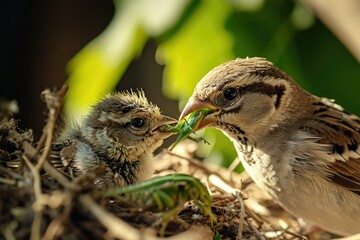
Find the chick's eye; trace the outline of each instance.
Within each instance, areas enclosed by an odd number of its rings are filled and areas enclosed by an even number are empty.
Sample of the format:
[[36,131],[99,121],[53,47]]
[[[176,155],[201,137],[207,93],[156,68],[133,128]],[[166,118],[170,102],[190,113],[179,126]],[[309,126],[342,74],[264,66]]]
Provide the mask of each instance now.
[[137,118],[133,118],[131,121],[131,126],[135,128],[141,128],[145,126],[146,122],[146,120],[142,118],[138,117]]
[[225,99],[230,101],[235,99],[237,97],[238,93],[236,88],[232,87],[227,89],[226,89],[223,94]]

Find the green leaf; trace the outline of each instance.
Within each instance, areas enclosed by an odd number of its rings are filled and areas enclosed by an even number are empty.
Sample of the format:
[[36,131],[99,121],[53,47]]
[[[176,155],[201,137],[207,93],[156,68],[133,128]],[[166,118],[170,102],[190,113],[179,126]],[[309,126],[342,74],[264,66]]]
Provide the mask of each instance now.
[[116,0],[115,4],[116,12],[109,26],[101,34],[82,49],[68,64],[67,69],[69,76],[67,83],[69,86],[69,90],[66,96],[64,108],[66,119],[71,122],[75,121],[88,111],[90,106],[115,88],[131,61],[140,54],[149,37],[156,37],[171,28],[178,20],[181,17],[183,9],[189,4],[190,0],[155,0],[151,1],[145,0]]
[[221,63],[234,58],[233,50],[234,40],[230,33],[227,31],[225,26],[227,17],[231,11],[231,6],[222,1],[212,0],[207,1],[202,1],[193,13],[182,26],[170,39],[159,46],[157,53],[157,61],[166,65],[164,70],[163,83],[164,94],[170,98],[179,100],[184,102],[191,94],[197,82],[212,68]]
[[131,61],[142,49],[147,39],[147,37],[143,29],[136,20],[135,16],[131,16],[126,12],[126,8],[121,8],[115,15],[113,20],[104,32],[85,47],[69,62],[67,68],[69,75],[67,82],[69,86],[69,90],[66,96],[64,110],[68,120],[72,121],[80,116],[79,114],[84,113],[88,110],[89,106],[101,98],[115,87],[118,82],[120,77],[125,71]]

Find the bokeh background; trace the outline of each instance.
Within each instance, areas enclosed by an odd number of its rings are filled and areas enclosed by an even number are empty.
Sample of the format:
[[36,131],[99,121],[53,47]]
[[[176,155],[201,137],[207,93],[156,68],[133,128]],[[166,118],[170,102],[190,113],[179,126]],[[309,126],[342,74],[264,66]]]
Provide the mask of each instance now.
[[[36,137],[40,136],[46,117],[44,104],[40,100],[40,92],[46,88],[59,88],[65,81],[70,87],[66,98],[64,114],[72,121],[80,119],[90,106],[105,94],[114,90],[143,88],[150,100],[158,105],[166,115],[177,117],[196,84],[205,73],[221,63],[238,57],[259,56],[267,58],[289,74],[307,90],[317,95],[334,99],[350,112],[360,115],[359,93],[360,87],[360,1],[354,0],[339,1],[335,0],[188,0],[51,0],[17,0],[1,2],[0,74],[1,79],[0,98],[17,100],[20,108],[19,123],[22,128],[33,128]],[[211,130],[204,133],[211,146],[201,145],[198,155],[227,166],[234,159],[235,153],[229,141],[216,131]]]

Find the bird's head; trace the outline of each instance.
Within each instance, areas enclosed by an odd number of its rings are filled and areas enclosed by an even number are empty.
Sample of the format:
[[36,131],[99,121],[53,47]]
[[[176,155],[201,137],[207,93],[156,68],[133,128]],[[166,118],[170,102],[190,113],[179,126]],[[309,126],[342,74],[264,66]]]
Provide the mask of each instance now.
[[163,139],[167,138],[174,133],[161,131],[161,127],[165,125],[175,123],[175,119],[162,115],[159,108],[147,100],[143,91],[129,91],[112,94],[107,96],[92,108],[82,127],[83,134],[86,139],[100,154],[104,154],[114,159],[125,160],[137,160],[139,156],[145,153],[151,153],[163,143]]
[[227,62],[215,68],[202,78],[196,87],[193,94],[181,114],[180,120],[192,112],[204,108],[210,108],[214,109],[205,117],[199,125],[198,129],[206,126],[218,128],[233,139],[240,140],[239,137],[244,135],[255,136],[260,133],[264,133],[283,121],[286,116],[283,111],[297,111],[291,105],[289,95],[294,93],[299,86],[287,75],[268,61],[262,58],[249,58],[245,59],[238,59]]

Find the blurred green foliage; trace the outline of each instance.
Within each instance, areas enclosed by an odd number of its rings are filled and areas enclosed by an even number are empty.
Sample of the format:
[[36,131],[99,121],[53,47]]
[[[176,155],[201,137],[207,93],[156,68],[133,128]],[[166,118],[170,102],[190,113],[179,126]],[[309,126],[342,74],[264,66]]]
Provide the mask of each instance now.
[[114,89],[131,61],[141,53],[144,46],[150,37],[157,37],[176,24],[178,19],[183,13],[183,9],[189,4],[190,0],[177,0],[173,1],[159,0],[147,1],[149,0],[115,0],[115,14],[110,24],[103,32],[80,51],[69,63],[67,67],[69,75],[67,82],[70,87],[66,96],[64,109],[66,118],[70,121],[76,121],[89,110],[89,106]]
[[212,68],[235,57],[233,50],[234,44],[234,38],[231,33],[226,30],[226,21],[231,11],[230,5],[226,4],[222,1],[206,1],[199,3],[196,10],[172,36],[166,41],[161,43],[157,52],[157,61],[165,65],[164,76],[163,91],[168,97],[182,101],[183,106],[191,94],[197,82]]
[[[360,114],[360,105],[355,98],[360,87],[360,71],[359,64],[353,57],[323,24],[317,20],[313,13],[296,1],[280,0],[202,0],[115,0],[116,12],[111,23],[105,31],[77,54],[68,64],[69,76],[68,83],[70,87],[66,100],[65,113],[70,120],[75,120],[80,112],[85,112],[89,105],[113,89],[132,60],[141,53],[145,43],[151,38],[156,40],[158,44],[156,60],[165,66],[163,78],[163,91],[166,96],[179,101],[180,108],[185,104],[197,82],[212,68],[224,62],[238,57],[255,56],[265,57],[290,75],[306,89],[319,96],[334,98],[347,109],[355,113]],[[205,138],[213,144],[209,147],[201,144],[198,154],[205,156],[212,152],[211,158],[226,166],[237,156],[229,140],[218,131],[207,131]]]

